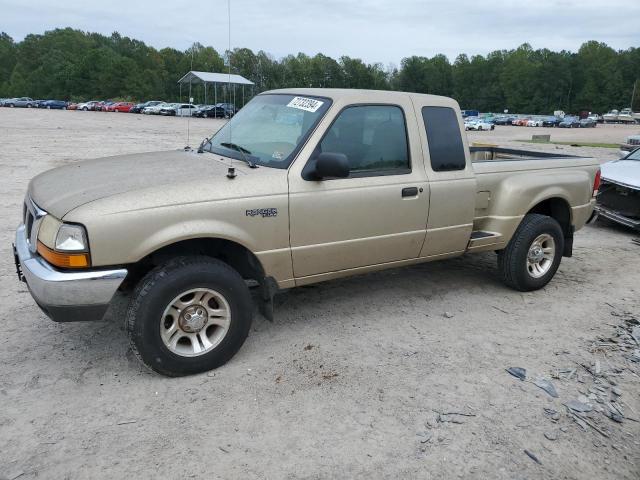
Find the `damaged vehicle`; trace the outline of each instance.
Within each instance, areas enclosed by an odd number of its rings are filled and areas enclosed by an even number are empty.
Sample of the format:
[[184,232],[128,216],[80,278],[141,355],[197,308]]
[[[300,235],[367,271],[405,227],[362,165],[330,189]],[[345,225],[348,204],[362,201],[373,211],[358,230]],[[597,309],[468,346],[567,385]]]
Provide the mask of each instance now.
[[597,197],[597,202],[595,210],[599,215],[615,222],[635,229],[640,231],[640,148],[637,148],[623,158],[606,163],[601,168],[601,181]]

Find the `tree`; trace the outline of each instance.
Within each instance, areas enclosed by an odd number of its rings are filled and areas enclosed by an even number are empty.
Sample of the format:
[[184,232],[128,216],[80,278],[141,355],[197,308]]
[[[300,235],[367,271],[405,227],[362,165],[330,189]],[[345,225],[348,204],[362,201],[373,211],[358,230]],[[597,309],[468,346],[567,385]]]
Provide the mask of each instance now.
[[[452,64],[446,56],[438,54],[431,57],[409,56],[403,58],[399,68],[345,56],[335,59],[320,53],[310,56],[302,52],[277,59],[262,50],[256,53],[247,48],[237,48],[222,55],[214,48],[196,42],[184,51],[171,48],[155,49],[138,40],[114,32],[109,36],[66,28],[48,31],[41,35],[28,35],[18,43],[5,33],[0,33],[0,96],[23,96],[83,100],[99,98],[176,100],[178,93],[177,82],[188,70],[226,72],[230,61],[231,71],[253,81],[257,92],[278,88],[298,87],[388,89],[452,96],[465,108],[499,112],[506,108],[513,112],[532,113],[549,113],[556,109],[568,111],[587,110],[600,112],[630,106],[634,83],[637,89],[633,107],[640,111],[640,48],[615,51],[604,43],[593,41],[584,43],[576,53],[533,48],[527,43],[514,50],[498,50],[485,55],[458,55]],[[200,84],[192,86],[192,96],[204,102],[204,87]],[[224,88],[218,91],[220,99],[228,94]]]

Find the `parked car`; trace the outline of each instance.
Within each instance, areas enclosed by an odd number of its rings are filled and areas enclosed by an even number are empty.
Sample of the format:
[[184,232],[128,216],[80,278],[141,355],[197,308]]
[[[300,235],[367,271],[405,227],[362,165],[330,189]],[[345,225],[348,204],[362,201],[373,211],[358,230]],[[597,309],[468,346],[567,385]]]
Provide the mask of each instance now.
[[512,125],[517,126],[526,126],[528,121],[529,121],[529,118],[516,118],[512,123]]
[[78,104],[77,110],[88,111],[95,111],[95,108],[99,101],[88,101],[90,102],[86,102]]
[[632,151],[640,147],[640,135],[631,135],[626,137],[625,141],[620,145],[619,155],[622,157],[626,156]]
[[604,119],[602,115],[600,114],[592,114],[587,118],[590,118],[594,119],[597,123],[604,123]]
[[580,127],[583,128],[595,128],[597,124],[597,121],[592,118],[589,117],[579,120]]
[[32,108],[36,106],[35,102],[32,98],[28,97],[18,97],[10,99],[5,102],[5,106],[12,108],[17,107],[28,108]]
[[129,111],[129,113],[142,113],[143,109],[147,107],[150,107],[158,105],[165,102],[159,101],[146,101],[148,102],[139,103],[133,106]]
[[228,111],[220,106],[214,105],[206,105],[198,108],[193,114],[193,116],[204,118],[223,118],[228,117]]
[[61,100],[47,100],[42,103],[41,108],[50,109],[61,109],[66,110],[68,105],[68,102]]
[[527,121],[526,126],[529,127],[542,127],[543,125],[543,120],[541,119],[531,119]]
[[196,111],[198,107],[196,105],[185,103],[175,103],[164,107],[159,110],[160,115],[171,116],[189,116]]
[[134,105],[134,103],[130,102],[119,102],[113,105],[113,111],[118,112],[123,112],[128,113]]
[[105,112],[114,112],[117,104],[119,103],[117,102],[106,102],[102,107],[102,111]]
[[44,99],[36,99],[38,100],[34,100],[33,108],[43,108],[43,104],[48,100]]
[[94,107],[95,112],[96,111],[108,111],[106,110],[111,104],[112,106],[115,102],[108,100],[106,101],[101,101],[97,103]]
[[69,110],[77,110],[78,106],[78,104],[73,102],[68,104],[66,109]]
[[556,127],[561,123],[563,119],[558,117],[548,117],[544,119],[543,118],[542,125],[544,127]]
[[166,102],[162,102],[157,104],[143,108],[142,112],[143,114],[152,115],[157,115],[159,114],[161,109],[167,107],[172,104]]
[[[571,256],[574,235],[592,215],[599,178],[598,159],[491,147],[467,148],[457,102],[445,97],[401,92],[321,89],[296,89],[262,93],[195,151],[176,150],[117,156],[64,166],[40,174],[30,181],[24,207],[24,224],[17,229],[14,250],[18,275],[43,311],[55,321],[101,320],[119,289],[131,297],[124,324],[136,356],[155,371],[172,376],[194,374],[224,365],[241,347],[251,329],[255,300],[264,316],[273,319],[273,297],[279,290],[368,272],[460,256],[468,252],[496,252],[499,276],[508,287],[521,291],[539,290],[552,280],[564,256]],[[297,121],[283,129],[279,119],[283,117]],[[414,147],[429,139],[424,149]],[[250,294],[249,279],[257,295]]]
[[558,125],[559,128],[579,128],[580,126],[580,122],[577,117],[570,116],[566,116]]
[[482,131],[493,130],[494,130],[495,126],[494,124],[480,119],[469,122],[469,126],[468,130]]
[[516,119],[515,117],[505,116],[499,116],[494,119],[493,122],[496,125],[512,125],[512,122]]
[[238,110],[235,106],[234,104],[228,103],[217,103],[216,106],[223,108],[225,111],[225,118],[230,118],[232,117],[236,114]]
[[624,158],[606,163],[602,165],[601,182],[597,197],[596,212],[603,217],[629,227],[640,230],[640,147],[628,153]]

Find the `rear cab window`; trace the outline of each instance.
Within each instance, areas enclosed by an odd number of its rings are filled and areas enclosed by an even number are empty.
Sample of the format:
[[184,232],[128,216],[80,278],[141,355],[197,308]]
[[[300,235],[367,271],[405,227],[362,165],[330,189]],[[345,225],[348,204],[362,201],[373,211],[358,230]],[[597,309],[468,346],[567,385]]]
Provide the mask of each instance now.
[[462,135],[455,110],[449,107],[431,106],[426,106],[422,108],[422,115],[427,138],[431,164],[433,171],[440,172],[462,170],[466,169],[466,159]]

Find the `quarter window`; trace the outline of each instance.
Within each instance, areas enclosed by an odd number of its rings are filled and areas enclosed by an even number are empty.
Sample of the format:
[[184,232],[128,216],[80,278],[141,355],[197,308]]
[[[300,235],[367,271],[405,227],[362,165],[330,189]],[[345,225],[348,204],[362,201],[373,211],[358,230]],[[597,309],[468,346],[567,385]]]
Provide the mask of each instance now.
[[324,137],[319,146],[319,152],[341,153],[347,155],[351,170],[353,176],[371,174],[377,171],[381,174],[408,173],[410,169],[406,128],[403,111],[398,106],[369,105],[349,107],[341,112]]
[[452,108],[446,107],[423,107],[422,112],[423,120],[425,125],[432,169],[437,172],[446,171],[464,170],[466,166],[466,161],[459,123],[456,113]]

